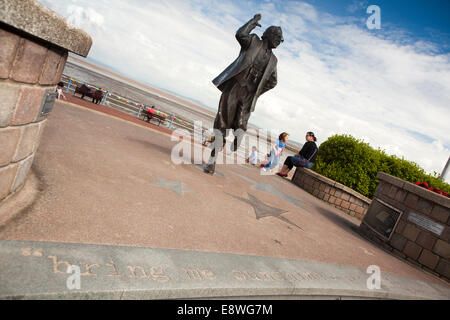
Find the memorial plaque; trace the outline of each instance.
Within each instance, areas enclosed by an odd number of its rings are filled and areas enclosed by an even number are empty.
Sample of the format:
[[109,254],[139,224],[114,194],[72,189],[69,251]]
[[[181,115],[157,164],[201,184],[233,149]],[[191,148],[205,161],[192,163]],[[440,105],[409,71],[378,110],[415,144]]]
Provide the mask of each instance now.
[[390,239],[391,236],[402,213],[401,211],[376,198],[375,198],[372,203],[364,219],[364,223],[374,231],[386,239]]
[[44,102],[41,111],[41,116],[43,116],[49,114],[53,108],[54,103],[56,98],[56,93],[49,93],[45,95]]
[[410,212],[408,216],[407,220],[414,223],[422,228],[434,233],[440,236],[444,230],[444,226],[433,221],[428,218],[413,212]]

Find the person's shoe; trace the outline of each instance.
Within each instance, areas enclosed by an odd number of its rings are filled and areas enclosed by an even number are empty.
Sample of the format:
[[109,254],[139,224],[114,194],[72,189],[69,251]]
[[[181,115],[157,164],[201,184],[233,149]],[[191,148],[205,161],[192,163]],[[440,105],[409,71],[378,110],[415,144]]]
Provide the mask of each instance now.
[[286,177],[289,175],[279,172],[276,173],[276,174],[282,177]]
[[205,173],[213,175],[215,171],[215,164],[209,164],[205,166],[204,171]]

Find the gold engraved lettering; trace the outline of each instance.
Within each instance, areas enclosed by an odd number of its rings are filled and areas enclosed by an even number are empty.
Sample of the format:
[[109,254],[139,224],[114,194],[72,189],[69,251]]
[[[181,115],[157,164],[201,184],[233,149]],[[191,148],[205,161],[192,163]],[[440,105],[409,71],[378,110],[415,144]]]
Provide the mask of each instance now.
[[328,276],[327,275],[328,279],[334,280],[337,280],[339,277],[333,274],[332,274]]
[[322,276],[318,273],[314,272],[312,273],[312,277],[316,279],[317,280],[321,280]]
[[295,272],[296,277],[297,281],[303,281],[307,280],[301,273],[297,272]]
[[253,280],[259,281],[263,280],[262,279],[258,277],[256,273],[251,271],[244,271],[245,274],[248,275],[249,278]]
[[136,275],[136,271],[138,268],[141,272],[141,278],[148,278],[148,276],[145,271],[143,267],[141,266],[127,266],[127,267],[130,271],[130,278],[138,278],[137,273]]
[[190,280],[201,280],[199,281],[208,280],[215,280],[216,278],[215,273],[214,275],[213,271],[206,269],[202,270],[194,269],[182,269],[185,271],[187,279]]
[[246,280],[245,274],[244,276],[241,271],[237,270],[232,270],[232,272],[235,278],[236,279],[241,281]]
[[170,281],[170,277],[169,276],[164,274],[164,271],[162,267],[152,267],[151,269],[151,273],[152,279],[158,282],[162,282],[162,283]]
[[284,275],[285,280],[292,282],[298,281],[298,279],[294,276],[296,275],[294,275],[289,272],[285,272],[285,277]]
[[202,272],[204,276],[207,280],[216,280],[216,277],[213,271],[206,269],[207,270],[202,270]]
[[275,281],[280,280],[284,280],[284,278],[281,273],[282,272],[271,272],[271,275],[272,277]]
[[273,281],[273,280],[270,276],[268,272],[257,272],[264,277],[263,280],[266,281]]
[[[53,260],[53,272],[56,273],[62,274],[66,274],[68,269],[71,264],[69,262],[65,261],[58,261],[58,260],[57,256],[48,256],[48,258]],[[64,271],[59,270],[59,265],[62,265],[60,264],[66,265],[66,270]]]
[[110,263],[106,263],[107,266],[111,266],[114,270],[114,273],[106,275],[109,276],[117,276],[121,277],[122,275],[119,273],[117,268],[114,262],[115,261],[110,261]]
[[43,250],[44,249],[40,248],[38,249],[33,252],[33,256],[38,257],[42,257],[43,255]]
[[186,274],[186,278],[189,280],[203,280],[201,275],[200,272],[196,269],[182,269],[184,270]]
[[22,255],[26,256],[30,256],[32,253],[31,254],[32,248],[23,248],[21,252],[22,254]]
[[314,280],[314,278],[310,272],[307,272],[303,273],[303,274],[305,278],[305,280]]
[[94,276],[98,275],[94,273],[90,270],[94,267],[100,268],[102,266],[98,264],[92,264],[84,263],[86,272],[79,274],[82,276]]

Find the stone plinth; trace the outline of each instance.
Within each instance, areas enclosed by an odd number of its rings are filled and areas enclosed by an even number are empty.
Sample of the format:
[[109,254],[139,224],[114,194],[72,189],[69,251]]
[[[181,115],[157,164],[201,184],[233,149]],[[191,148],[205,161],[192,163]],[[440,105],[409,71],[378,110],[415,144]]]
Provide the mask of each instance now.
[[450,199],[446,197],[379,171],[377,177],[380,181],[375,193],[374,198],[360,227],[361,232],[397,256],[438,276],[450,281]]
[[361,220],[366,212],[371,202],[372,201],[355,191],[337,182],[323,176],[309,169],[298,167],[295,172],[291,181],[309,193],[343,211],[350,215],[355,217]]
[[[28,0],[0,0],[0,178],[0,203],[17,191],[23,186],[33,161],[45,124],[47,116],[52,105],[51,101],[64,68],[69,51],[79,55],[86,56],[92,44],[91,38],[81,30],[68,25],[66,21],[55,13],[36,1]],[[43,112],[44,104],[47,110]]]

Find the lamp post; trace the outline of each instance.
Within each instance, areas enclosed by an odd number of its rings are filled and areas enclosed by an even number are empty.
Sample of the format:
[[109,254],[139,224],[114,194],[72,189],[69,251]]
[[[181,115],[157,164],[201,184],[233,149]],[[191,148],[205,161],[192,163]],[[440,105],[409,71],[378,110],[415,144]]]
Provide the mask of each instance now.
[[445,181],[445,177],[447,173],[449,167],[450,161],[450,155],[445,166],[440,176],[441,181]]

